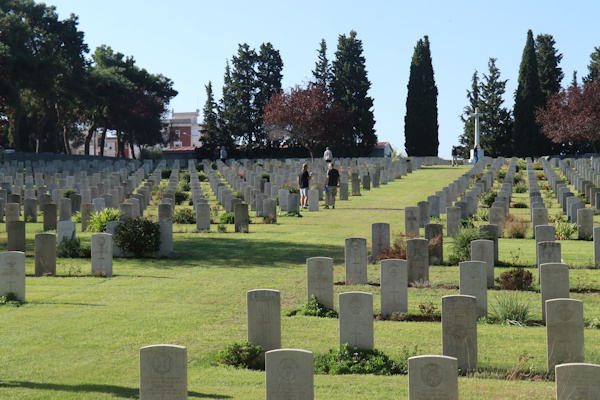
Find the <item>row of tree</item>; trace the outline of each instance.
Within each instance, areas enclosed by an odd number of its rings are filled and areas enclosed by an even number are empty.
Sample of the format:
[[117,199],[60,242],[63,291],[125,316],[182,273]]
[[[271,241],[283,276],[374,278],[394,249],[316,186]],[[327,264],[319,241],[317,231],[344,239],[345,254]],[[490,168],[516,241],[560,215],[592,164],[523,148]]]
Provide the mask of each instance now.
[[325,40],[321,41],[312,81],[303,86],[298,85],[285,91],[281,89],[282,70],[283,64],[277,50],[269,43],[262,45],[258,54],[246,44],[239,45],[238,52],[226,66],[222,98],[219,103],[215,102],[211,81],[206,87],[208,97],[203,110],[202,135],[204,145],[208,147],[240,145],[252,148],[270,148],[274,150],[283,147],[301,147],[307,149],[311,155],[329,145],[340,155],[366,155],[376,143],[377,138],[374,131],[373,100],[368,96],[369,84],[361,40],[357,39],[355,30],[348,36],[340,34],[334,62],[330,63],[326,55],[327,48]]
[[[473,75],[471,89],[467,91],[468,104],[460,117],[464,125],[464,132],[459,138],[459,152],[462,157],[468,157],[469,151],[474,145],[474,113],[478,108],[480,116],[480,144],[486,155],[495,156],[537,156],[553,154],[570,154],[590,151],[599,143],[597,139],[592,140],[593,123],[581,110],[593,111],[594,98],[597,88],[587,85],[599,79],[600,65],[600,49],[596,47],[591,56],[588,75],[583,78],[583,86],[578,85],[575,71],[571,87],[565,90],[561,89],[561,84],[564,74],[559,66],[562,56],[555,47],[555,41],[550,34],[539,34],[534,41],[533,33],[529,29],[519,71],[518,86],[514,96],[515,101],[512,111],[503,105],[507,80],[502,80],[494,58],[489,58],[488,71],[480,81],[477,70]],[[600,108],[596,108],[596,114],[600,114]],[[600,132],[596,126],[596,134]]]
[[5,0],[0,5],[0,145],[20,151],[51,152],[71,152],[71,146],[85,143],[85,151],[87,155],[92,137],[98,130],[101,134],[100,151],[102,155],[107,130],[116,131],[118,155],[124,156],[125,143],[142,147],[164,142],[162,119],[168,109],[169,101],[177,94],[171,80],[161,75],[154,75],[136,65],[133,57],[126,57],[106,46],[97,47],[91,59],[85,58],[89,47],[83,42],[84,33],[78,30],[78,18],[72,14],[68,19],[60,20],[54,7],[28,0]]

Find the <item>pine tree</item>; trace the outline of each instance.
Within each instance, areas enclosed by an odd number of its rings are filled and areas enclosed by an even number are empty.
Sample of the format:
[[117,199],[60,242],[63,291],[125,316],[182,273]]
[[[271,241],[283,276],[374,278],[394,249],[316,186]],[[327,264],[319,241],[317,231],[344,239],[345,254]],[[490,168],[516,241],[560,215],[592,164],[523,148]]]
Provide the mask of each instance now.
[[583,82],[586,83],[600,80],[600,48],[595,46],[594,52],[591,53],[590,58],[591,58],[590,63],[588,66],[589,74],[583,78]]
[[438,137],[437,88],[435,84],[428,35],[420,39],[415,48],[411,63],[406,105],[405,128],[405,147],[408,155],[415,156],[434,156],[438,154],[439,141]]
[[231,72],[229,62],[227,60],[224,77],[224,84],[222,90],[222,97],[218,111],[218,124],[221,130],[222,137],[227,138],[232,142],[236,139],[233,134],[230,123],[230,117],[233,111],[235,100],[233,94]]
[[315,64],[315,70],[312,71],[315,83],[329,89],[331,82],[333,78],[332,75],[331,66],[327,58],[326,52],[327,48],[325,39],[322,39],[318,50],[318,60]]
[[558,92],[561,88],[561,82],[564,77],[562,69],[558,66],[564,55],[558,53],[554,46],[555,42],[551,34],[539,34],[536,38],[536,50],[538,65],[538,71],[542,93],[544,93],[545,99],[550,95]]
[[485,74],[481,85],[480,106],[479,110],[482,115],[480,122],[480,141],[485,154],[494,157],[510,155],[511,150],[512,122],[510,111],[506,108],[502,106],[504,102],[502,97],[505,93],[507,80],[500,80],[500,70],[495,66],[496,58],[490,58],[488,64],[488,74]]
[[340,35],[334,61],[332,66],[333,80],[331,86],[334,99],[339,100],[351,114],[353,119],[353,129],[349,129],[344,136],[339,149],[349,150],[349,152],[362,155],[367,154],[376,143],[377,139],[374,127],[375,122],[372,109],[373,105],[373,99],[367,95],[371,85],[368,79],[363,54],[362,41],[356,38],[356,31],[351,31],[350,36]]
[[515,94],[513,138],[513,155],[521,157],[527,157],[548,154],[550,145],[549,147],[548,139],[541,133],[540,128],[535,119],[535,110],[544,105],[544,97],[540,85],[534,39],[532,31],[530,29],[527,34],[527,39],[521,60],[518,82],[518,87]]
[[467,90],[467,97],[469,104],[464,107],[463,113],[460,118],[464,125],[463,134],[459,136],[459,142],[461,146],[459,148],[459,156],[463,158],[468,158],[470,149],[474,147],[474,134],[475,130],[473,113],[474,114],[477,107],[480,107],[479,95],[480,87],[478,72],[475,71],[472,78],[471,90]]
[[211,80],[206,86],[205,84],[207,99],[203,109],[203,121],[200,125],[202,129],[202,135],[203,145],[209,148],[215,148],[216,146],[223,145],[227,146],[231,143],[223,143],[218,123],[217,103],[215,103]]
[[279,51],[274,49],[270,42],[260,46],[260,50],[257,58],[256,89],[256,94],[254,102],[254,107],[256,111],[256,117],[255,126],[257,141],[262,144],[274,144],[268,137],[263,125],[263,114],[264,106],[272,96],[280,92],[282,87],[281,83],[283,75],[282,76],[283,63]]

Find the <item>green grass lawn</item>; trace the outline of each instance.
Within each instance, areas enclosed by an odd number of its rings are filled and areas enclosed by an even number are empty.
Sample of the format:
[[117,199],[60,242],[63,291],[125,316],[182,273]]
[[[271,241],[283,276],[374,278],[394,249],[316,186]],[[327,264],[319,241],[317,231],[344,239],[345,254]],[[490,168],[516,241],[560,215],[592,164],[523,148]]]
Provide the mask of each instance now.
[[[404,208],[427,198],[468,170],[468,166],[455,167],[426,167],[392,183],[336,203],[336,209],[302,213],[302,218],[280,217],[277,224],[263,224],[255,218],[248,234],[234,233],[230,224],[227,233],[217,233],[215,224],[211,233],[194,233],[195,225],[174,226],[174,247],[178,254],[177,260],[135,259],[115,259],[112,279],[90,277],[91,261],[83,259],[57,259],[57,277],[27,277],[27,303],[20,307],[0,307],[0,399],[135,399],[139,397],[139,347],[165,343],[187,346],[188,351],[188,386],[190,399],[261,399],[265,397],[264,372],[232,369],[214,365],[217,353],[233,342],[246,340],[246,291],[266,287],[280,290],[283,314],[306,303],[306,257],[325,256],[334,258],[334,282],[344,281],[343,245],[346,237],[366,237],[370,246],[371,223],[390,222],[392,233],[404,233]],[[489,378],[517,368],[539,374],[546,370],[545,328],[478,324],[478,358],[483,377],[459,378],[461,399],[553,399],[554,383],[549,381],[505,380]],[[315,376],[315,397],[321,399],[386,399],[407,397],[407,376]],[[403,347],[418,348],[420,354],[442,354],[440,323],[375,321],[375,346],[394,358],[400,355]],[[282,347],[308,349],[318,354],[339,346],[338,320],[285,315],[282,319]],[[600,289],[600,275],[597,270],[582,268],[593,264],[593,242],[561,241],[564,261],[579,269],[570,269],[571,289]],[[536,282],[535,242],[530,239],[500,239],[500,259],[507,263],[515,261],[530,268]],[[417,313],[419,303],[432,303],[440,309],[441,296],[458,293],[457,289],[409,288],[409,309]],[[377,264],[369,264],[368,271],[369,286],[335,286],[335,294],[351,290],[373,292],[375,312],[379,311],[379,269]],[[458,285],[458,266],[436,266],[431,268],[430,280],[433,285]],[[585,329],[586,361],[597,362],[600,358],[600,330]],[[597,293],[572,293],[572,298],[583,299],[585,316],[589,318],[600,315],[600,299]],[[42,231],[42,223],[27,224],[27,274],[34,273],[33,250],[34,235]],[[533,319],[541,319],[541,301],[538,293],[526,292],[521,295],[532,304]],[[0,223],[0,251],[6,251],[5,225]],[[445,260],[449,253],[453,238],[444,238]],[[203,184],[211,206],[216,202],[208,186]],[[488,296],[490,303],[503,292],[493,289]],[[91,234],[78,232],[84,244],[89,244]],[[515,214],[524,215],[529,209],[514,209]],[[507,268],[496,268],[496,277]]]

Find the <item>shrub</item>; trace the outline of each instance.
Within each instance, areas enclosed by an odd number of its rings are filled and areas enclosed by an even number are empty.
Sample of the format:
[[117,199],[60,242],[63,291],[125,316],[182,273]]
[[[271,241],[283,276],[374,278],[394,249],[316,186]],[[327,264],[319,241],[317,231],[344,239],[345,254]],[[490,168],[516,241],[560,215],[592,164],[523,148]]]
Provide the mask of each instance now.
[[190,175],[189,171],[185,171],[185,172],[179,174],[179,182],[190,182]]
[[300,192],[298,187],[289,185],[290,184],[284,184],[282,188],[283,189],[285,189],[289,191],[289,193],[292,193],[299,194]]
[[482,221],[489,221],[489,213],[486,209],[482,208],[478,208],[478,210],[476,216],[477,220]]
[[332,375],[355,374],[395,375],[407,373],[407,360],[418,352],[417,346],[412,352],[405,347],[403,348],[401,360],[395,361],[382,352],[376,349],[361,349],[352,347],[347,344],[343,344],[337,349],[332,349],[327,353],[315,356],[314,362],[315,370],[315,374],[325,374]]
[[170,176],[172,172],[172,169],[170,168],[166,168],[162,170],[161,174],[161,178],[164,179],[169,179]]
[[502,170],[495,172],[495,176],[496,180],[504,180],[504,179],[506,175],[506,171]]
[[261,179],[266,179],[267,182],[270,182],[270,174],[267,172],[261,172]]
[[189,181],[179,181],[177,185],[177,189],[175,190],[182,192],[187,192],[191,190],[191,185]]
[[505,235],[510,238],[514,238],[516,239],[521,238],[525,238],[527,231],[528,227],[528,223],[524,218],[520,217],[516,217],[510,213],[507,217],[505,225]]
[[208,180],[208,178],[206,174],[202,171],[201,171],[199,172],[198,173],[198,179],[200,182],[204,182]]
[[454,243],[452,244],[450,249],[451,253],[449,257],[449,263],[452,265],[458,265],[459,262],[466,261],[471,259],[471,241],[482,239],[490,239],[487,234],[476,228],[461,228],[454,237]]
[[526,202],[522,200],[521,200],[513,203],[512,206],[514,208],[528,208],[528,206]]
[[538,162],[537,161],[533,163],[533,169],[536,170],[543,170],[543,166]]
[[217,170],[218,167],[217,166],[216,162],[212,161],[210,164],[210,165],[213,170]]
[[91,258],[91,248],[87,246],[81,246],[81,239],[75,237],[75,233],[71,238],[64,237],[61,241],[56,250],[56,256],[63,258]]
[[494,280],[500,284],[500,288],[503,290],[517,290],[526,291],[531,290],[532,282],[532,273],[522,268],[514,268],[507,271],[501,273],[499,277]]
[[522,170],[526,170],[527,166],[527,164],[525,160],[523,159],[518,159],[516,163],[516,172],[520,172]]
[[172,215],[172,222],[178,224],[196,224],[196,215],[195,211],[189,208],[176,208]]
[[515,174],[513,177],[513,183],[514,185],[525,184],[523,176],[520,174]]
[[255,346],[249,342],[244,342],[240,343],[236,342],[227,346],[225,350],[221,351],[218,356],[218,364],[232,366],[238,368],[244,368],[248,369],[257,367],[258,358],[262,351],[261,346]]
[[116,228],[114,238],[114,243],[125,252],[129,252],[133,253],[135,258],[140,258],[144,255],[156,252],[159,248],[160,244],[160,227],[147,218],[139,217],[127,221]]
[[220,233],[226,233],[227,231],[227,226],[223,224],[219,224],[217,227],[217,231]]
[[[71,219],[73,222],[80,223],[82,222],[82,219],[81,212],[77,211],[72,217]],[[40,215],[38,212],[38,216]],[[42,214],[43,216],[43,211]]]
[[561,218],[556,220],[556,240],[568,240],[578,231],[576,223],[568,223]]
[[87,230],[93,232],[97,232],[97,233],[106,231],[106,222],[111,221],[119,221],[123,213],[119,210],[114,208],[105,208],[104,210],[92,213],[88,226]]
[[507,293],[494,298],[496,299],[491,304],[492,318],[503,324],[510,325],[524,325],[528,323],[530,319],[530,303],[524,301],[518,293],[511,294]]
[[302,308],[298,313],[299,315],[312,316],[323,318],[338,318],[338,314],[337,311],[329,309],[324,306],[318,302],[317,298],[312,294],[310,301],[302,307]]
[[478,197],[480,204],[481,204],[488,208],[492,207],[493,204],[498,194],[496,191],[490,190],[483,193]]
[[175,192],[175,201],[176,205],[180,205],[187,201],[189,197],[188,193],[187,193],[184,191],[179,190],[179,187]]
[[221,224],[233,224],[234,222],[234,213],[230,212],[229,213],[225,212],[227,213],[222,214],[220,218],[220,220]]
[[4,295],[0,296],[0,306],[2,305],[18,307],[23,304],[22,303],[16,296],[15,294],[11,292],[12,293],[7,293]]
[[524,182],[518,182],[520,183],[516,183],[513,189],[515,193],[527,193],[528,189],[527,184]]
[[154,147],[146,147],[141,150],[141,157],[139,157],[143,160],[147,159],[152,160],[157,160],[162,159],[162,150],[161,148],[152,146]]
[[77,190],[71,188],[67,188],[63,190],[63,197],[66,198],[70,198],[72,194],[76,194],[77,192]]

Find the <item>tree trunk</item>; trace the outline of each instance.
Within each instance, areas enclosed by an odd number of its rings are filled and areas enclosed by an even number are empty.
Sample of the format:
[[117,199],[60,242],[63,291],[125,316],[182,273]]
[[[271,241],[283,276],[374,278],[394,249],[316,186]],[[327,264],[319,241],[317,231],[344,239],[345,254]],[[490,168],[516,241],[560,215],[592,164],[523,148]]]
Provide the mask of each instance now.
[[104,156],[104,147],[106,135],[107,128],[105,127],[104,127],[101,133],[100,142],[99,141],[100,152],[99,156]]
[[92,138],[95,132],[97,127],[96,122],[94,118],[92,118],[92,123],[88,129],[87,132],[84,144],[84,149],[85,155],[89,155],[90,151],[89,148],[91,141]]
[[131,156],[131,159],[136,159],[134,151],[134,147],[133,143],[130,142],[129,144]]
[[68,138],[68,130],[66,126],[64,126],[63,129],[63,135],[65,150],[66,154],[71,154],[71,149]]
[[44,113],[42,117],[40,119],[37,124],[36,131],[36,153],[40,153],[43,152],[43,131],[45,126],[48,119],[47,113]]

